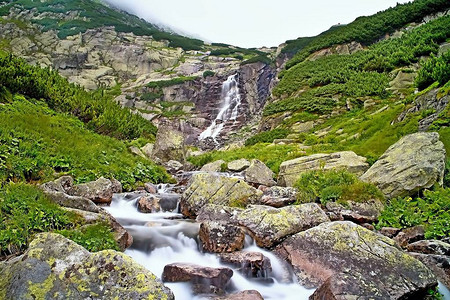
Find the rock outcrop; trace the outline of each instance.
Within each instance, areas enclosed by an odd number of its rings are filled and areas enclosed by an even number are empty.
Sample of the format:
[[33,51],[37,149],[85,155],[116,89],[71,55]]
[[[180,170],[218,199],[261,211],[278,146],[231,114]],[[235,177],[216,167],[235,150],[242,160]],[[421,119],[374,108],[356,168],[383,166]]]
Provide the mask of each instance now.
[[433,273],[420,262],[397,248],[393,241],[353,223],[345,221],[324,223],[307,231],[301,232],[287,239],[277,248],[277,252],[291,264],[300,283],[310,287],[319,287],[311,298],[316,299],[351,299],[361,297],[379,299],[402,299],[406,297],[418,299],[425,295],[428,289],[437,286],[437,281]]
[[445,159],[446,155],[444,145],[439,139],[439,134],[434,132],[427,133],[423,132],[405,136],[389,148],[369,170],[361,176],[361,180],[375,184],[384,194],[388,198],[401,197],[415,194],[422,189],[429,188],[437,183],[442,186],[445,166]]
[[244,172],[244,177],[247,182],[254,184],[260,185],[264,185],[270,187],[277,185],[273,178],[274,174],[264,163],[258,160],[252,160],[250,165]]
[[260,191],[250,186],[242,180],[238,178],[228,177],[213,173],[199,173],[193,175],[185,191],[182,196],[180,204],[181,212],[188,217],[195,218],[202,207],[208,204],[214,204],[228,206],[244,207],[249,204],[256,203],[261,197],[263,193]]
[[157,277],[123,253],[110,250],[91,253],[82,247],[58,234],[45,233],[37,235],[30,245],[28,250],[21,256],[10,261],[0,263],[0,299],[59,299],[63,300],[90,299],[174,299],[173,293],[159,281]]
[[308,171],[317,170],[344,169],[359,176],[363,174],[369,167],[368,163],[366,162],[366,158],[356,155],[354,152],[348,151],[329,154],[316,154],[309,156],[301,157],[296,159],[283,162],[280,167],[280,171],[278,177],[278,184],[282,186],[293,186],[298,179],[300,178],[301,174]]

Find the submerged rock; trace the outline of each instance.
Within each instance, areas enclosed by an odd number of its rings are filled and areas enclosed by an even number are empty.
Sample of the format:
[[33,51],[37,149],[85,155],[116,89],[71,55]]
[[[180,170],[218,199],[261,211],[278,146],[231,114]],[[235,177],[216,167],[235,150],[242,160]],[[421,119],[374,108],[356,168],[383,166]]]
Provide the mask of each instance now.
[[261,197],[263,193],[260,191],[252,187],[239,178],[228,177],[213,173],[199,173],[193,175],[188,184],[188,186],[182,196],[180,204],[181,211],[186,217],[195,218],[202,207],[208,204],[213,204],[226,206],[243,207],[249,204],[257,202]]
[[245,234],[242,228],[223,222],[214,222],[210,221],[208,222],[204,222],[200,225],[199,236],[203,250],[215,253],[232,252],[240,250],[244,247]]
[[268,248],[278,244],[286,237],[318,225],[329,220],[325,213],[317,204],[309,203],[310,204],[294,205],[278,209],[271,207],[259,205],[252,205],[249,208],[238,213],[233,217],[233,221],[249,229],[258,246]]
[[445,166],[445,159],[446,155],[444,145],[439,139],[439,134],[434,132],[422,132],[405,136],[389,148],[369,170],[361,176],[362,181],[373,183],[384,193],[387,198],[401,197],[416,194],[420,189],[429,188],[437,183],[442,186]]
[[190,282],[194,293],[199,294],[224,294],[225,289],[233,275],[233,271],[228,268],[211,268],[192,264],[178,263],[174,263],[165,266],[163,271],[162,280],[165,282]]
[[160,199],[157,197],[153,195],[145,195],[147,196],[143,196],[138,200],[137,205],[138,211],[142,213],[153,213],[158,212],[161,210],[160,203]]
[[230,264],[238,268],[239,272],[245,276],[249,278],[267,278],[269,274],[272,270],[270,259],[265,256],[259,252],[238,251],[231,253],[223,253],[219,255],[220,259],[222,263]]
[[128,256],[122,253],[110,250],[91,253],[82,247],[60,235],[49,233],[37,234],[27,250],[22,256],[8,262],[3,263],[0,269],[0,299],[59,299],[63,300],[92,299],[174,299],[172,292],[159,281],[156,276],[134,261]]
[[344,169],[359,176],[365,172],[369,167],[365,157],[359,156],[351,151],[345,151],[329,154],[316,154],[309,156],[301,157],[296,159],[283,162],[280,167],[280,171],[278,177],[278,184],[282,186],[293,186],[303,173],[314,170]]
[[316,227],[297,234],[287,239],[277,248],[277,252],[291,264],[300,283],[308,287],[320,287],[310,299],[356,299],[360,297],[367,299],[419,299],[426,293],[428,289],[437,286],[437,281],[433,273],[420,262],[397,248],[394,241],[386,237],[377,234],[351,222],[349,221],[324,223]]

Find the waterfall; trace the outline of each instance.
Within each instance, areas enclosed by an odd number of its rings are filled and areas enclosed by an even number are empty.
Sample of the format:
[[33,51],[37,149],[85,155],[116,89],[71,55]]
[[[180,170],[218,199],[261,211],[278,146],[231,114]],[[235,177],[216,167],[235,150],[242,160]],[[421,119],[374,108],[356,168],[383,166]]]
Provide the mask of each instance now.
[[236,121],[239,112],[239,108],[241,104],[241,97],[239,92],[238,81],[238,74],[235,74],[228,77],[226,81],[222,85],[221,100],[222,104],[221,108],[218,114],[209,127],[199,135],[199,140],[202,140],[211,137],[215,140],[220,133],[224,127],[227,121]]

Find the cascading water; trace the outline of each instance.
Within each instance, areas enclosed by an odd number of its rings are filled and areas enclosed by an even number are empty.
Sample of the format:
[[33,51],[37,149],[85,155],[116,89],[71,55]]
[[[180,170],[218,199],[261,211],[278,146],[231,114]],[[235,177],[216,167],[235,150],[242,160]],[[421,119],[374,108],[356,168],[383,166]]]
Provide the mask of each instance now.
[[210,137],[215,140],[220,133],[224,127],[227,121],[236,121],[239,112],[239,108],[241,104],[241,96],[239,91],[238,82],[238,74],[235,74],[228,77],[226,81],[222,84],[222,88],[221,97],[222,106],[218,114],[209,127],[199,135],[199,141]]
[[[175,212],[144,214],[137,211],[137,202],[142,195],[134,194],[115,194],[111,205],[107,209],[126,229],[133,237],[134,241],[132,247],[124,252],[158,276],[161,277],[165,265],[173,263],[189,263],[211,267],[231,267],[221,263],[218,257],[213,254],[202,253],[197,242],[199,228],[199,224],[188,220],[181,219],[182,215]],[[231,284],[235,292],[246,290],[257,290],[263,295],[264,299],[288,299],[307,300],[314,290],[308,290],[295,283],[294,275],[287,265],[280,260],[273,254],[256,246],[248,236],[244,250],[260,252],[271,260],[272,271],[269,275],[268,280],[260,281],[246,278],[233,267],[234,273]],[[165,283],[173,291],[177,300],[204,299],[200,296],[194,296],[188,283]],[[164,192],[170,192],[167,188]]]

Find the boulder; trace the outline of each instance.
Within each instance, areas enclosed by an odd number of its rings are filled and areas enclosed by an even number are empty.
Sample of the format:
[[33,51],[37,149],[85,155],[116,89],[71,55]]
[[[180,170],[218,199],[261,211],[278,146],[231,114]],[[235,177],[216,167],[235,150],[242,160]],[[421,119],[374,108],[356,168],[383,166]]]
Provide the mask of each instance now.
[[200,225],[199,236],[203,250],[209,252],[217,253],[230,252],[241,250],[244,246],[245,234],[242,228],[229,224],[222,222],[217,222],[207,221],[209,222],[204,222]]
[[195,218],[201,208],[207,204],[212,204],[239,207],[243,207],[248,204],[255,203],[261,198],[262,192],[252,187],[239,178],[228,177],[213,173],[199,173],[193,175],[190,180],[186,189],[181,198],[180,205],[182,214],[191,218]]
[[181,196],[178,194],[159,194],[156,196],[160,199],[159,202],[160,209],[164,212],[171,212],[175,211],[178,207],[178,203],[180,199]]
[[228,170],[232,171],[233,172],[240,172],[246,169],[250,166],[250,162],[248,160],[244,159],[238,159],[240,160],[235,160],[231,162],[229,162],[227,166]]
[[119,193],[123,190],[120,184],[117,180],[110,180],[102,177],[98,179],[98,180],[82,184],[76,185],[72,187],[67,190],[67,194],[74,196],[84,197],[92,201],[97,204],[107,204],[111,203],[112,199],[112,195],[115,193]]
[[442,186],[445,166],[445,159],[446,155],[444,145],[439,139],[439,134],[434,132],[420,132],[403,137],[396,143],[390,147],[368,171],[360,177],[363,181],[375,184],[384,193],[387,198],[402,197],[416,194],[419,190],[432,187],[436,182]]
[[158,162],[163,163],[172,160],[183,162],[185,161],[185,149],[184,136],[182,132],[172,127],[172,126],[163,124],[159,126],[155,142],[152,153],[152,159]]
[[274,174],[264,163],[255,159],[251,161],[250,166],[246,169],[244,173],[244,177],[246,181],[253,184],[262,185],[270,187],[276,185],[276,183],[273,178]]
[[224,296],[209,297],[208,299],[213,300],[265,300],[262,296],[258,291],[254,290],[248,290],[240,292],[231,294]]
[[174,174],[183,169],[184,166],[183,165],[181,162],[174,160],[170,160],[166,163],[164,163],[164,167],[166,168],[169,173]]
[[227,222],[231,222],[233,219],[233,217],[240,213],[244,209],[238,208],[225,206],[221,205],[207,204],[200,209],[197,216],[196,221],[199,222],[210,221]]
[[158,190],[157,186],[152,183],[148,182],[150,183],[145,183],[144,186],[145,191],[151,194],[155,194],[159,191]]
[[140,148],[141,152],[149,159],[153,158],[152,157],[153,150],[154,146],[155,145],[151,143],[147,143],[146,145]]
[[200,266],[198,265],[182,263],[174,263],[165,266],[162,276],[163,282],[190,282],[194,293],[199,294],[224,294],[225,289],[233,275],[233,271],[228,268],[213,268]]
[[344,169],[359,176],[363,174],[369,167],[365,157],[359,156],[351,151],[345,151],[329,154],[316,154],[309,156],[301,157],[296,159],[283,162],[280,166],[280,171],[278,177],[278,184],[282,186],[293,186],[303,173],[314,170]]
[[222,170],[222,165],[225,164],[226,164],[226,162],[222,160],[218,160],[204,165],[200,170],[200,171],[205,172],[221,172]]
[[296,200],[297,189],[290,187],[286,187],[272,186],[274,187],[266,188],[268,187],[262,188],[260,187],[264,194],[260,201],[260,204],[270,206],[277,208],[287,206],[293,204]]
[[63,176],[53,181],[47,182],[41,185],[41,189],[45,192],[59,192],[64,193],[69,189],[72,187],[74,182],[72,177],[70,176]]
[[356,299],[360,297],[367,299],[420,299],[429,289],[437,286],[437,281],[433,273],[420,262],[397,248],[392,240],[348,221],[324,223],[316,227],[299,233],[287,239],[277,247],[276,252],[293,266],[295,274],[302,285],[313,288],[319,287],[312,299]]
[[425,230],[423,226],[416,226],[408,228],[407,228],[400,231],[393,239],[400,247],[405,248],[410,243],[412,243],[421,240],[425,238]]
[[261,247],[269,248],[279,243],[288,236],[318,225],[329,220],[324,211],[315,203],[307,203],[309,204],[294,205],[277,209],[277,208],[259,205],[252,205],[247,209],[235,215],[233,220],[248,229],[258,245]]
[[380,229],[380,233],[383,235],[388,237],[391,238],[395,237],[401,230],[402,229],[391,227],[384,227]]
[[83,197],[71,196],[63,192],[44,192],[48,199],[57,204],[64,207],[77,209],[91,212],[98,213],[100,208],[92,201],[88,199]]
[[411,252],[413,253],[409,253],[411,256],[419,260],[430,269],[431,269],[440,282],[444,284],[450,290],[450,256],[446,255],[424,254]]
[[415,252],[419,253],[428,254],[443,255],[450,256],[450,244],[437,240],[422,240],[409,244],[406,249],[410,252]]
[[138,200],[137,205],[138,211],[142,213],[153,213],[158,212],[161,210],[160,203],[160,199],[157,197],[153,195],[145,195],[147,196],[143,196]]
[[51,233],[43,233],[37,235],[30,245],[28,250],[19,258],[6,262],[0,270],[0,299],[58,299],[62,300],[73,299],[174,299],[172,292],[167,288],[149,271],[135,262],[128,256],[122,253],[110,250],[91,253],[82,247],[60,235]]
[[340,214],[344,220],[352,221],[359,224],[370,223],[375,223],[380,215],[384,208],[383,204],[380,200],[376,199],[372,199],[362,202],[350,201],[346,201],[345,204],[329,201],[326,205],[327,210],[336,214]]
[[137,156],[139,156],[143,158],[147,158],[147,157],[138,147],[134,146],[130,146],[129,148],[130,152]]
[[231,253],[223,253],[219,255],[221,263],[229,264],[237,268],[240,273],[249,278],[267,278],[272,270],[270,259],[265,256],[259,252],[238,251]]

